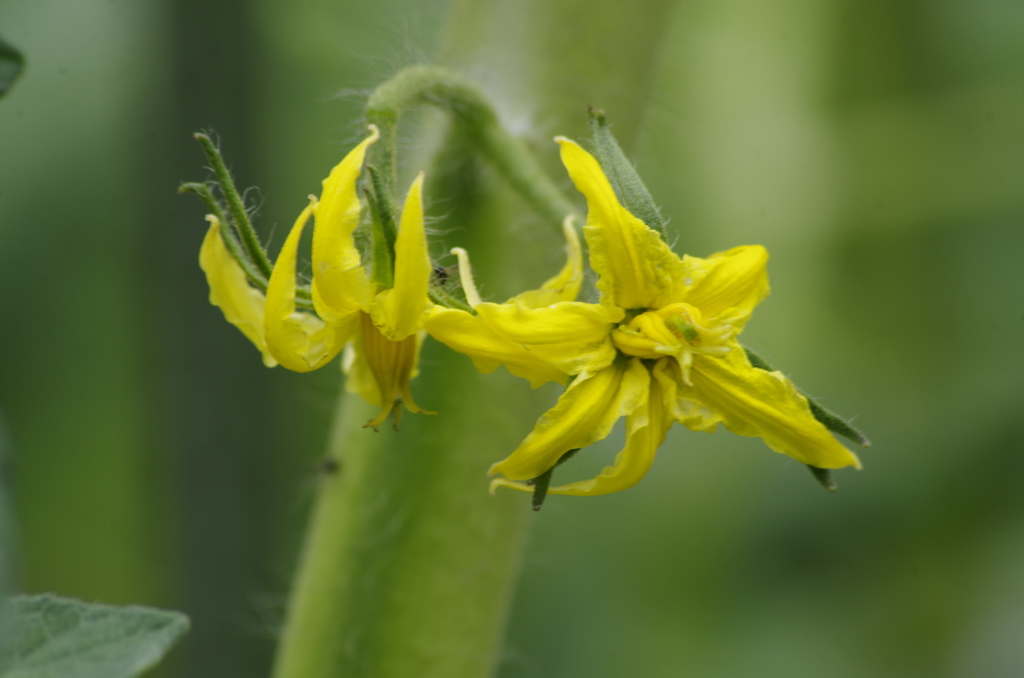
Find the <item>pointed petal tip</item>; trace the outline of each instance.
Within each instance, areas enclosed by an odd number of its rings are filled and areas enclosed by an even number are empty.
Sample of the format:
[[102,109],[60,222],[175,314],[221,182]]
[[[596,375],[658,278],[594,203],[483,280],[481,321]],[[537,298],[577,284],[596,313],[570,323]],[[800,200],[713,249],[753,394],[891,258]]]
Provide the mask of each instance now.
[[425,172],[421,170],[411,183],[407,193],[407,197],[413,195],[414,193],[422,199],[422,189],[425,178]]
[[374,124],[370,124],[367,128],[371,133],[368,139],[368,143],[375,143],[380,137],[380,133],[378,127]]

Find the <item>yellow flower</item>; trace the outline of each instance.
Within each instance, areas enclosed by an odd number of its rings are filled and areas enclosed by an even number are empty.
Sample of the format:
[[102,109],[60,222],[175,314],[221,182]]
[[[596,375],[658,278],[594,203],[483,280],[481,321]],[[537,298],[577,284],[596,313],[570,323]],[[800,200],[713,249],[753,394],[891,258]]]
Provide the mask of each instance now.
[[[261,350],[266,366],[282,365],[299,373],[319,369],[349,345],[343,366],[349,375],[346,387],[382,409],[379,415],[366,425],[376,428],[394,410],[396,423],[403,406],[414,412],[423,413],[410,396],[409,381],[415,376],[424,320],[432,304],[428,297],[429,280],[432,272],[424,229],[422,198],[422,174],[413,182],[404,204],[395,246],[394,285],[382,290],[368,276],[352,236],[360,222],[360,203],[356,186],[368,146],[379,138],[377,128],[371,125],[371,135],[352,150],[325,178],[320,200],[313,198],[297,219],[276,260],[265,294],[250,286],[244,272],[221,239],[219,219],[208,215],[211,225],[200,252],[200,262],[210,284],[210,302],[221,308],[227,320],[236,326]],[[312,299],[316,314],[296,309],[296,262],[299,243],[307,221],[315,215],[312,251]]]
[[632,487],[645,476],[673,421],[695,430],[713,432],[719,424],[739,435],[761,437],[771,449],[818,468],[860,467],[857,457],[840,444],[812,414],[807,400],[782,373],[753,368],[737,338],[756,305],[768,294],[767,251],[759,246],[738,247],[703,259],[676,255],[657,234],[622,206],[597,161],[576,143],[559,137],[563,162],[577,188],[587,198],[588,214],[584,232],[589,247],[591,266],[598,275],[599,305],[556,299],[554,303],[529,305],[513,300],[505,304],[473,303],[481,325],[569,375],[576,375],[555,406],[541,417],[532,432],[510,456],[492,466],[492,491],[500,485],[533,492],[530,482],[548,472],[567,454],[606,437],[619,417],[626,417],[626,443],[612,465],[592,479],[551,488],[550,494],[600,495]]

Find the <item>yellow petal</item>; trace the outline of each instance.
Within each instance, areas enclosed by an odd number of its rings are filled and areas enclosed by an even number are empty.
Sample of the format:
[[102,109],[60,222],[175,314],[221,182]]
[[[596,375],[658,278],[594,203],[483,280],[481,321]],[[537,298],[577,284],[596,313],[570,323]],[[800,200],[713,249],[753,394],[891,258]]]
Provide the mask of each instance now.
[[428,255],[423,216],[422,195],[423,174],[420,173],[409,190],[403,210],[395,246],[394,287],[379,293],[371,306],[372,317],[382,334],[392,341],[400,341],[422,329],[425,311],[432,305],[427,295],[432,268]]
[[274,267],[268,286],[264,318],[264,333],[269,351],[278,362],[287,368],[300,373],[317,369],[333,358],[340,351],[348,337],[345,331],[352,331],[351,323],[326,323],[310,313],[297,313],[295,305],[297,251],[304,227],[312,213],[315,203],[311,202],[296,221],[283,246]]
[[806,399],[781,372],[770,372],[753,368],[738,343],[733,341],[732,349],[726,356],[719,358],[695,355],[690,375],[695,398],[720,414],[726,428],[739,435],[762,438],[770,448],[807,464],[822,468],[861,467],[858,458],[838,442],[826,428],[813,417]]
[[568,301],[541,308],[528,309],[517,303],[497,304],[483,302],[474,308],[487,326],[514,342],[521,345],[538,358],[547,362],[570,374],[578,374],[584,370],[594,372],[610,364],[616,354],[610,338],[611,332],[624,315],[622,309],[610,306]]
[[427,332],[436,339],[454,350],[469,355],[478,371],[485,374],[492,372],[503,363],[511,374],[528,379],[534,388],[549,381],[564,383],[567,378],[566,374],[535,356],[525,349],[487,327],[480,318],[464,311],[435,306],[430,309],[425,325]]
[[620,361],[595,373],[584,373],[577,377],[561,396],[555,406],[541,417],[533,430],[518,448],[506,459],[493,465],[489,472],[493,474],[499,473],[512,480],[529,480],[539,476],[554,466],[564,453],[572,449],[583,448],[607,436],[615,422],[624,415],[636,409],[637,403],[646,397],[650,381],[649,374],[639,359],[632,359],[627,363]]
[[359,223],[360,203],[356,187],[368,146],[379,138],[377,127],[370,125],[371,135],[349,152],[324,181],[320,202],[317,208],[312,248],[314,305],[321,317],[344,316],[367,307],[375,291],[361,263],[359,252],[354,243],[353,234]]
[[656,362],[652,370],[652,374],[659,384],[664,403],[664,408],[667,416],[695,431],[714,432],[722,420],[721,414],[695,399],[693,388],[684,383],[679,363],[675,358],[663,357]]
[[733,324],[745,321],[753,310],[769,293],[769,287],[766,268],[769,253],[762,246],[742,246],[712,255],[705,259],[686,256],[687,278],[693,282],[683,296],[683,301],[699,308],[706,319],[713,319],[720,316],[730,318]]
[[346,375],[345,387],[347,392],[359,395],[370,404],[378,407],[382,405],[379,388],[368,363],[362,347],[361,334],[357,332],[350,343],[345,346],[341,363],[343,371]]
[[594,479],[567,484],[549,489],[550,494],[582,496],[596,496],[624,490],[638,483],[648,472],[672,422],[667,415],[661,387],[657,380],[651,379],[649,395],[637,404],[637,408],[627,416],[625,446],[616,456],[613,466],[607,467]]
[[577,144],[563,137],[558,137],[563,162],[577,188],[587,198],[588,212],[584,232],[589,248],[591,266],[599,277],[597,287],[602,293],[602,301],[627,309],[656,308],[678,301],[684,286],[684,272],[681,260],[656,233],[621,205],[597,160]]
[[199,263],[205,273],[210,289],[209,301],[221,309],[226,320],[237,327],[262,353],[264,364],[268,367],[274,367],[277,363],[267,349],[263,331],[263,321],[265,298],[263,293],[249,285],[246,275],[241,267],[227,249],[220,234],[221,224],[215,216],[209,214],[210,227],[201,246]]
[[578,294],[583,280],[582,251],[580,241],[574,226],[574,216],[570,215],[563,221],[563,232],[565,236],[567,261],[562,270],[555,276],[546,281],[539,289],[524,292],[508,300],[508,303],[517,303],[526,308],[540,308],[564,301],[574,301]]

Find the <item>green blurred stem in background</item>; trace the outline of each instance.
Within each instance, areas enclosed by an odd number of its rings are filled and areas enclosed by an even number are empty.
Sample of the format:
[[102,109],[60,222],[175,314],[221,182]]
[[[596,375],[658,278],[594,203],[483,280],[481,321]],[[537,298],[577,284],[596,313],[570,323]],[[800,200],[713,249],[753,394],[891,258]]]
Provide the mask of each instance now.
[[[488,497],[485,473],[489,464],[512,449],[550,397],[545,391],[529,392],[500,375],[478,376],[465,358],[428,343],[416,387],[431,396],[427,406],[440,414],[404,418],[401,433],[371,433],[362,427],[374,409],[355,397],[341,398],[275,664],[274,678],[427,678],[482,678],[495,673],[514,583],[519,571],[529,514],[529,497],[512,493]],[[619,129],[633,137],[649,92],[650,74],[669,3],[649,0],[628,6],[612,2],[500,2],[483,9],[479,3],[455,3],[448,57],[454,64],[470,62],[484,69],[499,54],[486,87],[491,97],[496,83],[505,83],[517,102],[550,107],[556,130],[529,130],[543,137],[580,128],[568,120],[585,120],[586,104],[611,100],[609,113],[628,121]],[[575,209],[526,150],[526,143],[506,132],[488,101],[464,80],[445,70],[415,66],[399,73],[370,96],[366,122],[377,124],[382,136],[368,160],[388,186],[375,194],[395,195],[397,125],[403,108],[430,103],[448,112],[458,133],[550,226]],[[462,230],[480,269],[500,277],[534,264],[506,255],[518,242],[499,226],[516,218],[509,199],[478,194],[464,182],[450,180],[442,197],[456,206],[445,226]],[[607,42],[604,54],[614,60],[614,69],[575,60],[566,27],[569,16],[575,18],[571,37],[586,42]],[[521,31],[503,29],[510,12],[519,16]],[[572,107],[563,102],[570,83],[575,87]],[[519,74],[500,71],[510,61],[519,64]],[[548,70],[561,62],[566,70],[553,76]],[[488,33],[498,37],[479,42]]]

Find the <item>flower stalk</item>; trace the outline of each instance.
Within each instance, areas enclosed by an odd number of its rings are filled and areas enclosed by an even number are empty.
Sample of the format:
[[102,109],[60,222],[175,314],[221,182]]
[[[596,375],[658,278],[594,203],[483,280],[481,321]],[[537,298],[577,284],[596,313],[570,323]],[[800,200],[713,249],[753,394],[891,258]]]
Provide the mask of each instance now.
[[448,113],[455,124],[460,125],[473,146],[518,193],[549,223],[558,227],[566,216],[577,209],[561,192],[520,140],[512,136],[501,123],[495,110],[475,87],[453,72],[439,67],[415,66],[401,71],[374,91],[367,103],[366,119],[380,129],[381,140],[371,152],[369,164],[377,168],[390,187],[396,186],[398,122],[404,109],[420,105],[433,105]]

